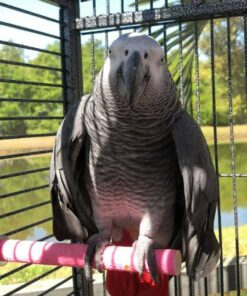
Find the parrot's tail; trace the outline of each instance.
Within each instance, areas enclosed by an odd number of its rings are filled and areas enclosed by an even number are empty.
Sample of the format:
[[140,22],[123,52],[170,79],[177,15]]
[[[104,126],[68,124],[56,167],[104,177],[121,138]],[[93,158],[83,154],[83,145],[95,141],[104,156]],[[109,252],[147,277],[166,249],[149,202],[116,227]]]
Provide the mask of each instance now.
[[[213,230],[205,232],[203,242],[200,243],[200,247],[198,247],[198,243],[196,239],[191,239],[190,243],[190,250],[196,250],[194,253],[194,256],[191,256],[192,260],[186,260],[187,274],[196,280],[206,276],[215,269],[219,260],[221,251],[220,250],[220,246],[216,238]],[[194,252],[192,251],[191,254]]]

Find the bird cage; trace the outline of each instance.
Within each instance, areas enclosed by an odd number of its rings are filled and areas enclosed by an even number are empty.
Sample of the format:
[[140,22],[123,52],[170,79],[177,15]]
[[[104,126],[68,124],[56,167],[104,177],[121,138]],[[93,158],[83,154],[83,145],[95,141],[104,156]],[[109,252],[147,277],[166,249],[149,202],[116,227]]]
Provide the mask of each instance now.
[[[79,100],[82,95],[92,91],[95,76],[102,66],[108,53],[108,48],[112,41],[122,34],[133,32],[143,32],[157,39],[163,48],[168,65],[176,83],[182,106],[192,115],[201,127],[209,146],[218,178],[219,192],[217,213],[215,227],[222,249],[219,265],[207,278],[195,281],[188,277],[183,267],[180,276],[171,278],[169,284],[170,295],[223,295],[230,291],[236,291],[236,295],[247,295],[247,242],[246,238],[247,224],[247,198],[246,194],[247,176],[246,154],[247,148],[247,121],[246,110],[247,86],[247,0],[209,0],[147,0],[91,1],[67,0],[35,0],[26,5],[25,1],[10,1],[0,0],[0,197],[1,201],[0,222],[0,234],[10,238],[54,241],[51,225],[52,218],[48,184],[49,164],[56,131],[63,118],[75,101]],[[16,295],[22,292],[26,295],[107,295],[105,287],[105,274],[97,274],[97,279],[94,284],[90,284],[85,280],[83,270],[75,268],[56,267],[34,268],[29,264],[7,265],[0,268],[0,295]]]

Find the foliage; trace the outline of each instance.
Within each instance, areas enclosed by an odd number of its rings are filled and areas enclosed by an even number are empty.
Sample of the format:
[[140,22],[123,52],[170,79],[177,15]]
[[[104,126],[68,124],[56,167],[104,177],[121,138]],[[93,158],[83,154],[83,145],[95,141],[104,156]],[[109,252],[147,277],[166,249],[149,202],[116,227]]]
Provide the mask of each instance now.
[[[29,99],[61,99],[61,90],[57,88],[38,86],[26,84],[6,83],[2,83],[0,87],[0,98]],[[42,116],[54,116],[62,114],[62,104],[44,104],[29,102],[0,102],[1,116],[8,117],[20,116],[18,117],[29,116],[33,117]],[[0,64],[0,69],[1,77],[8,79],[22,81],[42,82],[53,83],[61,83],[61,76],[60,72],[54,71],[42,70],[34,68],[8,64]],[[0,123],[0,135],[32,134],[40,132],[49,132],[54,131],[58,128],[58,123],[45,120],[44,121],[40,120],[22,120],[14,121],[5,121]],[[26,63],[27,61],[24,55],[24,51],[21,49],[4,45],[0,51],[0,58],[4,60]],[[59,59],[55,60],[56,56],[48,55],[44,53],[41,53],[29,63],[31,64],[54,67],[59,67]],[[57,43],[47,46],[48,50],[54,50],[58,47]]]
[[[214,54],[216,102],[216,109],[217,125],[225,125],[229,124],[229,94],[231,94],[231,89],[232,87],[233,110],[233,116],[236,123],[241,124],[246,123],[247,116],[246,109],[245,72],[243,67],[244,53],[244,40],[243,36],[244,26],[242,18],[232,18],[231,21],[230,33],[231,45],[231,68],[228,67],[228,59],[227,46],[221,46],[226,44],[227,36],[227,25],[226,20],[218,20],[214,21]],[[212,91],[211,72],[211,61],[210,57],[211,53],[210,34],[210,26],[206,25],[200,39],[199,43],[201,54],[204,58],[200,63],[200,99],[202,115],[201,123],[204,125],[212,124],[212,102],[211,95]],[[231,69],[231,81],[229,81],[229,73]],[[195,93],[195,83],[193,83],[193,93]],[[194,96],[194,109],[195,111],[195,94]],[[229,88],[229,82],[231,83],[231,88]]]
[[[201,107],[201,125],[207,125],[212,124],[212,93],[210,55],[211,57],[210,30],[209,21],[204,20],[200,21],[190,21],[180,24],[170,24],[168,23],[164,26],[154,27],[152,31],[152,36],[159,41],[162,46],[166,42],[167,57],[169,68],[177,85],[180,98],[185,104],[185,108],[195,116],[196,112],[197,105],[195,95],[196,90],[195,65],[198,49],[199,53],[199,69],[200,81],[199,92]],[[240,124],[245,123],[247,118],[246,109],[245,73],[243,64],[244,56],[244,26],[242,18],[237,17],[230,20],[231,56],[231,66],[233,105],[233,114],[235,122]],[[229,103],[228,80],[227,34],[227,24],[225,18],[220,20],[214,20],[214,40],[215,68],[216,102],[217,125],[225,125],[229,124]],[[151,1],[147,0],[138,0],[139,5],[146,5]],[[169,1],[169,5],[174,5],[181,4],[181,1],[174,1]],[[183,4],[190,4],[192,0],[183,0]],[[164,41],[164,29],[166,37]],[[135,6],[133,1],[132,6]]]
[[[26,116],[35,117],[51,117],[63,115],[63,105],[59,103],[54,103],[12,102],[0,102],[0,117]],[[0,97],[2,98],[55,100],[62,100],[62,87],[49,87],[25,84],[5,83],[0,83]],[[0,63],[0,77],[6,79],[56,84],[62,84],[62,75],[61,71],[40,69],[29,67]],[[60,122],[57,120],[46,120],[10,120],[0,121],[0,135],[19,135],[41,133],[47,133],[56,132]],[[23,49],[21,49],[4,45],[0,50],[0,59],[22,63],[30,63],[30,64],[56,68],[57,69],[61,68],[61,62],[59,56],[48,54],[43,52],[39,53],[36,57],[29,61],[25,57]],[[82,47],[84,87],[84,93],[92,92],[91,63],[91,46],[90,42],[86,42]],[[97,73],[103,64],[104,50],[101,46],[100,42],[95,40],[95,73]],[[59,52],[59,41],[47,46],[47,50]]]
[[[27,92],[26,86],[20,85],[16,86],[15,84],[5,83],[0,83],[0,98],[19,98],[19,92],[24,97],[29,94]],[[0,63],[0,77],[7,79],[23,80],[26,74],[26,71],[18,67],[13,67],[12,65],[4,64]],[[18,48],[3,46],[0,52],[0,59],[13,61],[20,62],[24,62],[24,51]],[[21,134],[25,133],[27,128],[26,123],[22,121],[21,122],[11,121],[7,122],[0,121],[0,135],[10,134],[17,130]],[[26,113],[26,109],[27,107],[22,104],[14,103],[10,103],[2,102],[0,105],[1,115],[6,117]]]
[[[62,84],[62,75],[60,71],[55,71],[31,68],[28,80],[44,83],[58,84]],[[39,99],[60,100],[62,101],[62,87],[44,87],[30,86],[30,98]],[[48,103],[50,104],[32,104],[31,114],[33,114],[32,116],[63,116],[63,104]],[[30,121],[28,127],[27,133],[55,132],[58,127],[58,122],[54,120],[40,120],[39,122],[35,121]],[[37,57],[30,61],[31,64],[38,65],[46,66],[60,69],[61,67],[60,57],[53,55],[49,55],[46,53],[40,53]],[[59,42],[56,42],[47,46],[47,50],[59,52]]]
[[[183,102],[186,109],[189,110],[191,100],[192,92],[192,70],[194,58],[194,50],[201,34],[208,21],[204,20],[199,22],[191,21],[184,23],[179,23],[171,24],[167,23],[166,25],[152,31],[152,36],[159,41],[162,46],[166,45],[167,57],[167,62],[178,89],[180,96],[181,101]],[[191,4],[191,0],[171,0],[169,2],[169,6],[175,6],[183,3],[184,5]],[[138,0],[139,5],[143,5],[148,4],[151,0]],[[153,2],[158,2],[158,0],[154,0]],[[130,5],[133,6],[134,2]],[[165,39],[164,36],[164,30],[165,32]]]
[[[166,24],[166,48],[169,68],[176,83],[182,100],[184,100],[186,108],[200,121],[201,125],[212,125],[213,121],[212,107],[212,99],[210,27],[208,21],[199,21],[195,22],[187,22],[181,25]],[[246,95],[245,76],[243,64],[244,52],[243,19],[237,18],[231,18],[230,36],[231,40],[231,65],[233,108],[234,124],[240,124],[246,123]],[[229,70],[228,65],[227,46],[221,46],[226,44],[227,36],[226,20],[214,20],[215,85],[217,125],[229,125],[229,103],[228,74]],[[0,102],[0,117],[23,116],[40,117],[63,116],[63,104],[47,103]],[[7,83],[0,83],[0,97],[5,98],[62,100],[62,87],[47,87],[34,85]],[[0,63],[0,76],[6,79],[62,84],[62,71],[54,71]],[[82,45],[83,75],[83,87],[84,93],[92,93],[93,78],[103,65],[104,59],[104,50],[99,40],[93,40],[94,48],[90,40]],[[60,120],[6,120],[0,122],[0,135],[18,135],[56,132]],[[42,52],[30,61],[27,60],[23,49],[3,45],[0,49],[0,59],[14,61],[22,63],[28,62],[34,65],[41,65],[56,68],[61,68],[60,57]],[[164,26],[157,26],[152,31],[152,35],[164,45]],[[47,46],[48,50],[59,51],[59,41]],[[199,80],[198,84],[195,75],[197,68],[195,63],[197,55],[195,48],[199,51],[198,70]],[[200,104],[200,119],[198,114]]]

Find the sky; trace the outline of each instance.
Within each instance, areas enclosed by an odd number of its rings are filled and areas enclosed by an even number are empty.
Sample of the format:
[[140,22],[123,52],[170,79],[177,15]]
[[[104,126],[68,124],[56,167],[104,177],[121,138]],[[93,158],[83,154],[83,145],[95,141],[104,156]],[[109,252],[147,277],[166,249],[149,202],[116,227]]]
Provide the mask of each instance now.
[[[59,25],[56,23],[48,21],[6,8],[0,6],[0,21],[38,30],[55,35],[59,36]],[[18,43],[40,48],[46,48],[49,43],[53,43],[56,39],[32,33],[26,32],[22,30],[11,28],[1,25],[0,26],[0,40]],[[0,0],[0,2],[21,8],[53,18],[58,19],[59,17],[59,8],[55,6],[46,3],[39,0]],[[81,2],[80,7],[81,17],[90,16],[93,14],[92,1]],[[96,15],[106,14],[106,0],[96,0]],[[110,12],[115,13],[121,11],[120,5],[121,1],[114,0],[110,0]],[[124,0],[124,7],[125,11],[130,11],[135,8],[128,5],[135,0]],[[25,52],[26,58],[30,59],[34,58],[38,53],[34,51],[26,50]],[[113,33],[108,35],[110,44],[119,34]],[[161,7],[165,1],[161,0],[156,2],[155,3],[156,7]],[[101,39],[104,44],[104,34],[100,34],[95,37]],[[82,37],[82,41],[85,42],[89,37]],[[149,5],[145,6],[142,6],[141,9],[149,8]]]
[[[0,6],[0,21],[6,22],[18,25],[56,35],[59,35],[59,27],[57,23],[50,22],[42,19],[25,14],[9,9]],[[55,39],[43,36],[4,26],[0,26],[0,40],[6,41],[10,41],[17,43],[24,44],[30,46],[42,48],[46,48],[47,44],[53,43]],[[43,3],[40,1],[18,0],[1,0],[1,2],[18,7],[25,9],[53,18],[58,19],[58,13],[59,11],[57,7]],[[31,59],[33,57],[38,53],[33,51],[26,51],[25,54],[29,55]]]

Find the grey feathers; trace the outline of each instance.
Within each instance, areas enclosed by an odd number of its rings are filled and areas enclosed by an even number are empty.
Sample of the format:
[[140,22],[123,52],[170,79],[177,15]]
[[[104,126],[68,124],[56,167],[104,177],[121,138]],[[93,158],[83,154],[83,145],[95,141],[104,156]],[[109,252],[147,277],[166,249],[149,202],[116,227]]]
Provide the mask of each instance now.
[[[59,239],[71,238],[85,241],[89,236],[90,256],[93,255],[99,241],[105,246],[115,232],[120,239],[122,230],[132,228],[137,230],[136,237],[139,256],[140,274],[146,255],[151,268],[152,277],[156,279],[153,257],[148,255],[157,245],[167,248],[172,247],[181,249],[187,268],[188,274],[195,277],[205,275],[215,267],[219,257],[219,246],[213,231],[213,225],[218,192],[215,172],[206,143],[199,127],[187,113],[182,111],[177,95],[175,86],[167,67],[163,62],[163,54],[159,45],[152,38],[139,34],[129,34],[118,39],[111,45],[111,54],[107,59],[103,68],[97,76],[92,96],[86,96],[69,111],[57,134],[51,165],[51,191],[53,211],[53,223],[55,236]],[[146,241],[145,247],[140,243]],[[86,261],[90,264],[90,258]]]
[[216,176],[206,142],[199,127],[191,117],[187,113],[183,112],[182,116],[173,124],[172,132],[175,143],[180,169],[183,179],[183,183],[185,203],[185,210],[186,214],[182,228],[183,246],[183,251],[187,266],[187,272],[192,276],[200,277],[204,276],[214,268],[218,261],[220,253],[220,247],[214,234],[214,219],[218,194]]
[[79,182],[79,177],[83,175],[83,165],[78,167],[78,160],[83,158],[83,151],[85,148],[86,133],[83,120],[86,105],[89,98],[88,96],[81,98],[83,99],[72,108],[62,123],[57,134],[51,162],[50,175],[50,184],[52,201],[53,217],[53,231],[58,240],[68,239],[85,240],[88,236],[88,232],[91,233],[97,232],[97,229],[92,220],[92,214],[89,196],[84,188],[85,186],[83,183]]

